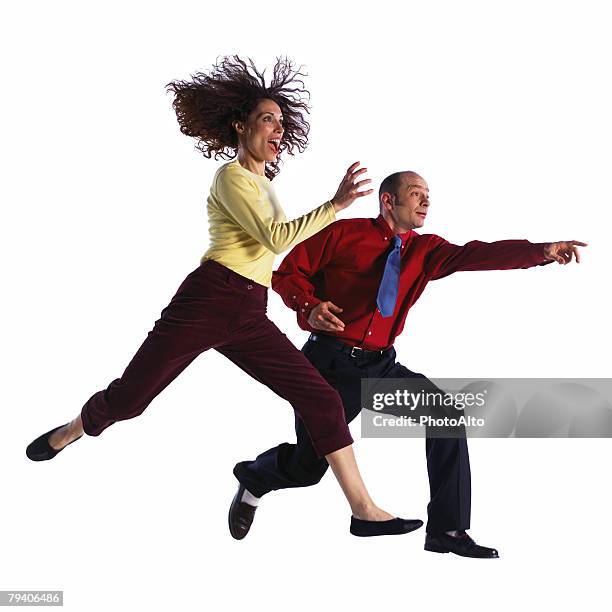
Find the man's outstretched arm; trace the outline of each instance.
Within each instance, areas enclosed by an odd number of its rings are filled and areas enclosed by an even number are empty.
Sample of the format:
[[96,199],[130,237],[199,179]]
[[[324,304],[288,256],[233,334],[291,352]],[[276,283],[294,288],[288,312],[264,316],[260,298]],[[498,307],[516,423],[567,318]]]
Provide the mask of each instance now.
[[458,271],[481,270],[495,270],[527,268],[539,265],[544,265],[557,261],[562,264],[570,263],[574,255],[579,262],[579,255],[578,246],[588,246],[580,241],[565,241],[549,243],[532,243],[526,240],[506,240],[489,243],[478,241],[472,241],[462,246],[454,245],[439,237],[434,235],[429,246],[429,251],[425,260],[425,269],[432,280],[442,278]]

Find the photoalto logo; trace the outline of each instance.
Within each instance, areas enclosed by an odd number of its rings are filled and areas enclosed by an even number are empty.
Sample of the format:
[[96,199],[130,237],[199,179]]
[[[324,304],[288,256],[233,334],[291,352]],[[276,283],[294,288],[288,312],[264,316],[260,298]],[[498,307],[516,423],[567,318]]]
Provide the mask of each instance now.
[[484,379],[432,379],[417,376],[406,379],[362,379],[362,394],[361,432],[363,437],[462,437],[515,438],[538,437],[612,437],[612,379],[512,379],[508,378]]

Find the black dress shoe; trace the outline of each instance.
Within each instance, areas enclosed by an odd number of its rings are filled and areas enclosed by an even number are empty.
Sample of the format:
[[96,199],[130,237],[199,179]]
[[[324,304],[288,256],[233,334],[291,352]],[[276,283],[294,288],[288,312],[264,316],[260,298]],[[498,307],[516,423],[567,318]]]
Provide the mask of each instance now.
[[228,516],[229,529],[232,537],[238,540],[242,539],[247,535],[252,524],[257,507],[251,505],[241,501],[245,488],[241,483],[238,490],[231,503]]
[[451,552],[459,556],[475,558],[499,558],[498,552],[495,548],[490,548],[478,545],[472,539],[465,531],[460,531],[458,536],[454,537],[444,533],[440,534],[426,534],[424,549],[432,552],[445,553]]
[[423,521],[416,519],[403,519],[398,517],[385,521],[371,521],[358,519],[351,516],[350,533],[356,536],[365,537],[384,535],[395,535],[408,533],[417,529],[423,525]]
[[43,434],[29,444],[26,450],[26,454],[28,458],[34,461],[42,461],[52,459],[60,452],[69,445],[81,438],[83,434],[64,446],[64,447],[58,450],[55,449],[50,446],[48,441],[50,436],[56,431],[67,424],[57,427]]

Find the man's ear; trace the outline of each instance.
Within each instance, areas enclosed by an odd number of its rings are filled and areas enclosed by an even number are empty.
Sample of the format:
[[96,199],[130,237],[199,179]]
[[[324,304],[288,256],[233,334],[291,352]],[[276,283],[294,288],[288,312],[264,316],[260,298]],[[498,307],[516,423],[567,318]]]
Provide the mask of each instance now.
[[380,199],[381,207],[387,209],[387,210],[391,210],[394,204],[394,198],[393,194],[387,192],[383,192]]

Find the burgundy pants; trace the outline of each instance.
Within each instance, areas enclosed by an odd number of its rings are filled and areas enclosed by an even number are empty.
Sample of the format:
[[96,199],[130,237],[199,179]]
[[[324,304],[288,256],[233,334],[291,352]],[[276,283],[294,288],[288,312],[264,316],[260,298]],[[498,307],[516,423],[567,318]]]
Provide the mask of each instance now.
[[303,421],[318,455],[322,457],[353,442],[346,421],[341,399],[306,358],[266,316],[267,288],[234,272],[214,261],[207,260],[187,276],[120,378],[113,381],[107,388],[96,393],[83,406],[81,414],[85,433],[95,437],[113,423],[140,415],[155,397],[200,354],[212,347],[289,402]]

